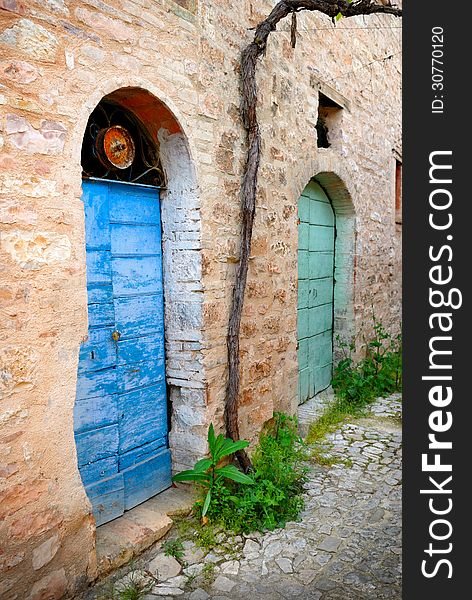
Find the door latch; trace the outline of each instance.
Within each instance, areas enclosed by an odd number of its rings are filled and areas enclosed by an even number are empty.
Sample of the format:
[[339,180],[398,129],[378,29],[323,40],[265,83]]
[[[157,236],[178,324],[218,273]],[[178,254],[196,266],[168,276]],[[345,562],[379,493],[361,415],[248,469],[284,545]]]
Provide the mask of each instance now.
[[121,338],[121,334],[118,330],[114,330],[111,335],[112,339],[116,342]]

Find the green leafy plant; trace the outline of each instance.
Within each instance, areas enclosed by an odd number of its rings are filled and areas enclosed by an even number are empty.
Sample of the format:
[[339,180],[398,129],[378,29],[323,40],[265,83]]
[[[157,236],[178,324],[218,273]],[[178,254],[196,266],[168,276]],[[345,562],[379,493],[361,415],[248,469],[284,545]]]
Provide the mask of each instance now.
[[203,525],[197,515],[201,512],[202,502],[198,501],[195,505],[193,515],[182,517],[176,517],[174,522],[179,532],[180,539],[194,542],[199,547],[206,551],[213,549],[218,544],[214,527],[209,523]]
[[[194,534],[193,538],[192,538],[196,545],[206,551],[213,549],[218,543],[216,537],[215,531],[212,527],[207,525],[205,526],[199,523],[197,523]],[[201,508],[201,504],[197,502],[197,509]]]
[[212,499],[212,495],[216,485],[221,485],[225,478],[240,484],[250,485],[254,483],[252,478],[238,470],[235,466],[231,464],[219,467],[218,465],[222,459],[235,453],[239,450],[246,448],[249,444],[247,440],[234,441],[229,438],[225,438],[222,434],[215,436],[213,424],[210,424],[208,435],[208,439],[210,458],[206,458],[202,459],[196,463],[193,469],[180,472],[173,477],[173,481],[193,481],[200,484],[207,490],[204,501],[201,514],[203,518],[208,511]]
[[336,396],[335,401],[328,406],[324,412],[310,427],[306,441],[311,444],[322,439],[329,433],[335,431],[340,424],[350,417],[356,417],[364,415],[369,404],[377,398],[401,391],[402,387],[402,335],[392,336],[377,319],[372,310],[372,326],[373,336],[369,341],[364,340],[365,348],[365,358],[355,363],[354,356],[356,346],[354,341],[348,344],[342,341],[337,337],[338,344],[343,353],[343,357],[335,367],[332,381],[332,385]]
[[143,600],[146,595],[151,589],[152,586],[144,587],[138,583],[134,582],[135,583],[131,583],[122,589],[118,591],[118,600]]
[[365,358],[356,364],[353,358],[353,354],[355,350],[355,343],[345,344],[338,338],[339,345],[344,354],[335,369],[332,381],[332,385],[337,397],[355,406],[365,405],[377,397],[384,396],[401,390],[402,384],[402,352],[401,335],[393,337],[376,318],[373,312],[373,338],[365,343],[366,353]]
[[177,559],[181,559],[184,555],[184,547],[181,539],[174,539],[172,540],[168,540],[164,542],[163,547],[164,554],[167,556],[171,556]]
[[307,457],[306,448],[298,434],[296,418],[279,413],[275,413],[273,418],[265,430],[260,436],[259,443],[254,450],[252,457],[254,469],[252,476],[255,484],[251,486],[240,486],[235,483],[227,485],[217,482],[214,488],[212,503],[207,516],[211,521],[237,533],[249,533],[256,530],[263,531],[285,526],[286,521],[297,519],[303,507],[303,484],[306,479],[306,468],[303,464]]
[[[356,406],[341,398],[336,398],[333,403],[327,406],[323,413],[311,424],[306,439],[307,444],[312,444],[324,439],[326,435],[336,430],[339,425],[351,417],[358,417],[362,415],[365,409],[364,405]],[[318,454],[312,450],[312,458],[321,464],[323,460],[317,461]]]

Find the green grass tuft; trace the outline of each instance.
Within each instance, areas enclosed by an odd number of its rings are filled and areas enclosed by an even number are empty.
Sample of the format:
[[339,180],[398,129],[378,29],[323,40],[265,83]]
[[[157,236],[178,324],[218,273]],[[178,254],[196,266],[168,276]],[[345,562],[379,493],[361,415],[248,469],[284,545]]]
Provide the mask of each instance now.
[[99,596],[99,600],[143,600],[150,592],[153,586],[153,581],[146,581],[139,575],[134,577],[131,575],[126,583],[116,582],[112,582],[108,585],[104,595]]
[[164,542],[163,547],[164,554],[167,556],[171,556],[177,559],[181,559],[184,554],[184,549],[182,541],[179,537],[176,539],[171,539]]
[[306,437],[306,443],[311,445],[324,439],[327,435],[336,431],[345,423],[351,419],[362,417],[367,414],[366,405],[357,405],[338,398],[328,406],[323,414],[315,421],[310,425],[308,433]]

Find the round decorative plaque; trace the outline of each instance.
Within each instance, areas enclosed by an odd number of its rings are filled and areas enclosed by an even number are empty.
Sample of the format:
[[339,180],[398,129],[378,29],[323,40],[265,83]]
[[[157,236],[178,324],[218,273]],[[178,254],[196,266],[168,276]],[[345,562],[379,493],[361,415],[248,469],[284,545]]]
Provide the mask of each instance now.
[[119,125],[114,125],[99,132],[96,139],[96,148],[99,159],[108,169],[125,169],[131,166],[135,157],[135,146],[132,138],[129,132],[123,127]]

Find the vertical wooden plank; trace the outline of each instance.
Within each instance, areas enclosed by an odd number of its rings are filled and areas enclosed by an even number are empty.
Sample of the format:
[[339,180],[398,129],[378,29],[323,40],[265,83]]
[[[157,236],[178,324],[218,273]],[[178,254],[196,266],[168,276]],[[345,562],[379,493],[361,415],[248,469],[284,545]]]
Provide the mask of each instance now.
[[82,188],[82,199],[84,204],[85,220],[86,225],[85,230],[86,248],[91,250],[93,249],[110,250],[110,233],[109,214],[108,191],[108,186],[107,182],[101,181],[84,181]]
[[113,366],[107,369],[81,373],[78,375],[76,392],[76,401],[80,401],[89,398],[95,398],[111,396],[116,393],[116,372]]
[[310,225],[304,222],[300,222],[298,229],[298,246],[299,250],[309,250]]
[[314,386],[314,393],[316,394],[325,389],[330,385],[332,376],[332,362],[322,367],[319,367],[314,370],[314,377],[315,381]]
[[304,250],[300,250],[298,254],[298,280],[307,279],[310,277],[310,269],[309,252]]
[[122,479],[116,480],[118,472],[118,454],[119,442],[118,413],[116,390],[116,349],[111,337],[115,324],[112,284],[108,191],[108,183],[101,181],[83,181],[83,196],[85,217],[88,313],[89,326],[88,338],[81,346],[79,357],[77,390],[74,411],[74,429],[80,473],[93,507],[97,525],[122,514],[124,508]]
[[324,226],[309,224],[309,250],[312,252],[320,251],[333,252],[334,244],[334,226]]
[[116,296],[124,296],[133,295],[137,293],[144,294],[149,294],[153,293],[162,295],[163,291],[162,279],[160,265],[160,258],[153,256],[137,256],[135,257],[114,257],[112,263],[114,292]]
[[310,386],[310,368],[305,368],[300,370],[299,375],[299,388],[300,402],[304,402],[310,398],[310,392],[309,394]]
[[300,221],[305,223],[309,223],[310,217],[310,198],[302,195],[299,200],[298,205],[298,216]]
[[96,523],[97,526],[101,525],[118,517],[124,513],[124,482],[122,473],[117,474],[86,487],[87,494],[91,502]]
[[310,226],[315,225],[327,226],[334,227],[334,213],[331,204],[323,202],[316,200],[310,200]]
[[[102,397],[86,398],[75,402],[74,411],[74,428],[76,435],[83,432],[102,428],[117,423],[119,418],[117,394]],[[87,449],[87,456],[89,453],[89,449]]]
[[120,472],[151,458],[162,450],[167,448],[167,436],[165,436],[133,449],[127,452],[120,454],[119,461],[119,468]]
[[79,466],[86,465],[101,459],[112,457],[118,453],[119,439],[119,430],[117,424],[113,424],[97,428],[81,433],[76,434],[75,439],[76,439],[77,453]]
[[121,454],[167,435],[167,419],[165,381],[161,382],[149,388],[137,389],[119,396],[120,408],[119,433],[119,449]]
[[298,284],[298,309],[308,308],[310,304],[310,280],[306,279],[299,279]]
[[300,371],[309,366],[309,352],[310,348],[309,343],[309,338],[301,339],[298,344],[298,359],[299,367]]
[[116,323],[116,327],[120,331],[122,339],[143,336],[153,333],[159,333],[164,336],[163,319],[163,309],[162,294],[155,294],[151,295],[141,294],[137,292],[134,296],[115,297],[114,302],[114,307]]
[[309,333],[309,310],[310,309],[307,308],[298,310],[297,327],[297,331],[298,339],[301,340],[304,338],[308,337]]
[[89,329],[87,340],[80,346],[78,373],[80,374],[112,367],[116,364],[116,350],[112,338],[113,326],[94,329]]
[[80,472],[83,484],[87,487],[88,485],[95,484],[118,473],[119,466],[118,455],[116,454],[113,456],[80,466]]

